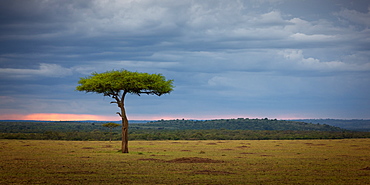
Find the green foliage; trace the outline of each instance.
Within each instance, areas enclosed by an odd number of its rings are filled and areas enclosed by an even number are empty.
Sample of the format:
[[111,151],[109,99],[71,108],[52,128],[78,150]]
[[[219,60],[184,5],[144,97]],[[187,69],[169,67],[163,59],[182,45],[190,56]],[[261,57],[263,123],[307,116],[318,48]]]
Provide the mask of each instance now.
[[[85,122],[65,121],[47,122],[43,122],[5,121],[1,121],[0,124],[0,138],[7,139],[26,139],[49,140],[109,140],[108,129],[103,129],[102,125],[96,123],[99,122]],[[112,134],[113,138],[120,138],[118,133],[119,129],[111,128],[116,132]]]
[[75,88],[79,91],[92,92],[102,94],[105,96],[113,96],[122,91],[127,93],[140,95],[141,94],[154,94],[160,96],[164,94],[169,93],[173,90],[173,80],[166,80],[164,76],[160,74],[150,74],[146,73],[132,72],[125,70],[114,70],[103,73],[92,73],[92,76],[81,78],[77,84],[81,84]]
[[5,133],[43,133],[47,131],[68,132],[81,131],[90,132],[97,129],[101,129],[102,128],[100,124],[96,124],[99,122],[94,122],[72,121],[57,121],[53,122],[43,121],[45,122],[39,121],[1,121],[0,124],[0,132]]
[[119,124],[118,124],[110,122],[111,123],[102,124],[103,127],[106,127],[112,129],[110,128],[115,128],[121,125]]
[[136,130],[132,129],[130,133],[130,139],[133,140],[282,140],[305,139],[335,139],[358,138],[370,138],[370,132],[361,132],[345,131],[341,132],[329,131],[305,131],[273,130],[275,131],[269,130],[219,130],[215,129],[211,130],[154,130],[150,129],[140,130]]
[[102,126],[106,127],[110,129],[110,141],[112,141],[112,129],[117,127],[121,125],[119,124],[118,124],[110,122],[110,123],[103,124]]
[[322,131],[343,131],[345,130],[338,127],[336,127],[323,124],[315,124],[303,122],[293,121],[280,120],[272,119],[273,120],[265,119],[249,119],[239,118],[237,119],[230,119],[208,120],[203,121],[195,120],[161,120],[152,122],[145,124],[132,124],[131,128],[132,127],[150,129],[148,128],[159,129],[178,129],[182,130],[193,129],[200,129],[204,130],[215,129],[240,130],[298,130],[307,131],[311,130]]
[[331,125],[346,129],[356,131],[362,131],[369,132],[370,130],[370,120],[356,119],[345,120],[335,119],[304,119],[300,120],[296,120],[299,121],[309,123],[320,124],[324,124]]
[[[143,124],[131,124],[129,134],[131,140],[265,140],[272,139],[276,140],[295,139],[333,139],[356,138],[370,138],[370,132],[360,132],[344,130],[334,130],[338,128],[336,127],[331,131],[329,125],[298,123],[298,126],[306,125],[310,129],[292,130],[259,130],[256,128],[275,128],[271,126],[274,122],[276,128],[283,128],[282,124],[290,126],[286,128],[292,128],[293,122],[288,122],[282,121],[280,126],[273,120],[268,120],[273,122],[269,126],[263,124],[266,120],[253,119],[251,123],[240,123],[241,119],[233,120],[196,121],[182,120],[165,120]],[[0,124],[0,139],[21,139],[44,140],[100,140],[107,141],[111,139],[107,127],[104,127],[100,124],[88,122],[6,122],[2,121]],[[116,127],[112,129],[112,140],[121,140],[120,129]],[[177,129],[181,125],[188,129]],[[314,130],[315,127],[324,129],[322,130]],[[255,129],[246,129],[247,126]],[[229,125],[224,125],[222,123],[229,123]],[[220,128],[221,124],[225,129]],[[256,123],[252,124],[254,120]]]
[[[282,140],[305,139],[337,139],[360,138],[370,138],[370,132],[362,132],[346,131],[342,132],[324,131],[264,131],[258,130],[254,131],[250,130],[152,130],[148,129],[146,130],[136,130],[130,131],[130,140]],[[90,140],[99,141],[109,141],[110,139],[109,132],[105,132],[96,130],[97,131],[85,132],[86,131],[78,132],[79,131],[71,132],[47,131],[43,133],[0,133],[0,139],[15,139],[38,140],[69,140],[86,141]],[[122,138],[118,131],[112,133],[112,140],[121,140]]]
[[116,112],[122,119],[122,153],[128,153],[128,120],[126,114],[124,100],[127,93],[131,94],[135,94],[140,96],[140,94],[152,94],[160,96],[164,94],[169,93],[173,90],[173,80],[166,80],[165,77],[160,74],[152,74],[144,73],[132,72],[125,70],[114,70],[103,73],[91,73],[93,75],[85,78],[81,78],[78,82],[79,85],[75,89],[79,91],[92,92],[108,96],[114,99],[111,103],[116,103],[119,108],[120,108],[121,112]]

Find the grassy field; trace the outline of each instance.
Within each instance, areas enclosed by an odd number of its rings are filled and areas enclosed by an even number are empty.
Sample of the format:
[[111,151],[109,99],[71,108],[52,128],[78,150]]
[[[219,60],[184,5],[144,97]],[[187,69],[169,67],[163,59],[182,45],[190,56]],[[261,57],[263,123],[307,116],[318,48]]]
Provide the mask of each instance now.
[[212,141],[208,140],[198,141],[131,141],[129,144],[130,154],[123,154],[119,152],[120,142],[98,141],[76,141],[0,140],[0,184],[336,184],[370,184],[370,139],[350,139],[343,140],[254,140]]

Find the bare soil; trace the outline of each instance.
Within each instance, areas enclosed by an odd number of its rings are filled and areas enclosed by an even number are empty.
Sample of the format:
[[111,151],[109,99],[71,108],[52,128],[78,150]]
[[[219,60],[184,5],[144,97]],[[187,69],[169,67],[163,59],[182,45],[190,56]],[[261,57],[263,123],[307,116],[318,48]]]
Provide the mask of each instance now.
[[175,163],[223,163],[223,161],[210,159],[208,158],[192,157],[184,157],[182,158],[178,158],[171,160],[170,160],[166,162]]

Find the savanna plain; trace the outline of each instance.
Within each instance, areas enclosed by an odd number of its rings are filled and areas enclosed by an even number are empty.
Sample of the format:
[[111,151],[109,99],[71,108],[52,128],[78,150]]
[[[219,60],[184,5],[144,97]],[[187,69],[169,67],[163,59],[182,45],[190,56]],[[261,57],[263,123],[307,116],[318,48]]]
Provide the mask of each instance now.
[[370,184],[370,139],[339,139],[337,140],[191,140],[169,141],[129,141],[130,154],[119,153],[120,141],[65,141],[43,140],[0,140],[0,184],[336,184]]

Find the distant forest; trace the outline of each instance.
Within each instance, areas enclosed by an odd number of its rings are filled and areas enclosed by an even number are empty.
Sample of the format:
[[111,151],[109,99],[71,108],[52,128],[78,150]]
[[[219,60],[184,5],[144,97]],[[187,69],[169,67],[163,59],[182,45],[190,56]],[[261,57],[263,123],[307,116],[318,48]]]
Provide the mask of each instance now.
[[283,130],[306,131],[344,131],[345,129],[320,123],[316,124],[304,122],[296,121],[289,121],[273,119],[271,120],[267,118],[262,119],[237,118],[239,119],[230,119],[208,120],[201,121],[197,120],[178,120],[162,120],[150,122],[146,124],[133,124],[130,128],[144,129],[142,128],[159,129],[164,129],[187,130],[205,130],[214,129],[237,130]]
[[[285,139],[332,139],[355,138],[370,138],[370,132],[356,131],[346,129],[326,124],[330,122],[333,125],[333,120],[325,120],[325,123],[321,120],[305,120],[291,121],[271,119],[257,119],[239,118],[237,119],[201,120],[185,120],[183,119],[150,121],[146,123],[131,122],[129,130],[129,139],[132,140],[246,140]],[[108,122],[64,121],[46,122],[28,121],[0,121],[0,139],[29,139],[52,140],[109,140],[109,129],[101,125]],[[357,128],[366,128],[370,121],[368,120],[360,120],[361,124],[355,123],[356,120],[343,120],[337,124],[346,124],[347,128],[352,123]],[[112,135],[114,140],[121,140],[120,127],[113,129]]]
[[370,120],[358,119],[343,120],[339,119],[302,119],[300,120],[294,120],[292,121],[297,121],[316,124],[317,123],[321,124],[325,124],[338,127],[349,130],[357,131],[361,131],[370,132]]

